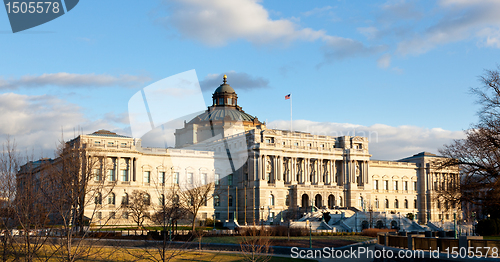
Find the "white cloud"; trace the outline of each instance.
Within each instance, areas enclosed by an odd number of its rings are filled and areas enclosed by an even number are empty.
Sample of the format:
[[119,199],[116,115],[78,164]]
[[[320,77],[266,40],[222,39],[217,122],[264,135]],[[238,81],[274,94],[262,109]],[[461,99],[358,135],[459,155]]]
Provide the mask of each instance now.
[[326,7],[316,8],[315,8],[309,11],[302,13],[302,15],[306,17],[323,13],[327,11],[332,9],[334,7],[328,6],[324,6]]
[[246,73],[240,73],[233,71],[227,71],[229,72],[218,74],[209,74],[200,82],[200,86],[203,91],[207,90],[212,91],[216,88],[222,83],[223,79],[223,75],[226,74],[228,78],[227,79],[228,84],[233,85],[231,86],[236,86],[240,89],[269,88],[269,80],[262,78],[263,77],[252,76]]
[[[381,124],[377,124],[370,126],[365,126],[345,123],[316,122],[305,120],[293,120],[293,126],[294,130],[312,133],[312,134],[334,136],[359,136],[368,137],[370,142],[369,147],[369,151],[372,155],[372,159],[385,160],[395,160],[410,156],[423,151],[427,151],[433,153],[438,153],[438,149],[444,145],[449,143],[454,139],[460,139],[465,137],[462,131],[451,131],[438,128],[425,128],[413,126],[404,126],[394,127]],[[289,129],[290,125],[289,121],[279,120],[268,123],[268,128]]]
[[76,74],[61,72],[60,73],[44,74],[38,76],[30,75],[24,75],[17,79],[7,79],[0,78],[0,90],[14,90],[23,87],[34,88],[32,87],[50,86],[48,85],[63,87],[92,87],[115,86],[136,86],[151,80],[149,77],[141,76],[127,75],[113,76],[105,74]]
[[85,134],[90,133],[99,129],[104,129],[113,130],[117,128],[106,120],[90,121],[83,116],[80,107],[52,96],[43,95],[39,96],[32,96],[9,93],[0,94],[0,131],[0,145],[4,142],[8,135],[15,140],[21,153],[34,151],[35,158],[42,157],[52,157],[56,148],[64,132],[64,139],[68,140],[83,131]]
[[[271,19],[267,10],[256,0],[234,0],[230,1],[222,0],[169,0],[170,15],[162,20],[167,28],[174,26],[183,37],[196,40],[211,46],[223,46],[230,42],[242,39],[255,44],[289,43],[296,40],[309,41],[322,41],[326,44],[322,47],[325,62],[331,62],[336,59],[341,59],[351,56],[367,55],[379,51],[378,47],[368,47],[356,40],[329,35],[323,30],[316,30],[309,28],[302,28],[290,19]],[[328,11],[331,7],[323,7],[306,12],[306,16],[314,13]]]
[[498,39],[498,31],[500,28],[500,16],[497,15],[500,11],[500,1],[493,0],[479,1],[451,0],[441,0],[440,5],[441,11],[444,13],[442,18],[437,22],[426,28],[424,32],[410,39],[402,41],[398,44],[397,51],[401,55],[414,54],[421,54],[433,49],[440,45],[470,39],[478,39],[485,42],[485,45],[489,46],[498,47],[497,43]]
[[377,61],[377,66],[380,68],[388,68],[390,66],[391,60],[391,55],[387,54],[383,54]]
[[357,28],[357,31],[362,34],[369,39],[372,39],[376,37],[379,31],[376,27],[372,26],[368,27],[361,27]]
[[226,44],[227,42],[239,39],[245,39],[253,43],[262,44],[278,41],[283,41],[287,42],[299,39],[304,40],[313,41],[324,36],[325,32],[320,30],[318,31],[307,28],[301,29],[291,21],[286,19],[280,19],[276,20],[270,19],[268,11],[256,1],[250,0],[234,0],[230,1],[220,0],[214,0],[210,1],[202,0],[189,0],[185,1],[176,0],[170,1],[172,13],[167,19],[168,23],[178,29],[183,36],[201,41],[206,44],[214,46],[221,46]]

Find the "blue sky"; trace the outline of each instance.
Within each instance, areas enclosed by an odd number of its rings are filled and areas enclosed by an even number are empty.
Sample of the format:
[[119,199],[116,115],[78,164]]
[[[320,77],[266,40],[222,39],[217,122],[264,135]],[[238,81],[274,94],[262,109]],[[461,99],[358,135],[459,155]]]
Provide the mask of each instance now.
[[500,2],[493,0],[478,1],[456,0],[426,1],[267,1],[236,0],[140,1],[82,1],[66,15],[40,26],[15,34],[11,33],[6,12],[0,10],[0,121],[0,139],[10,135],[17,139],[18,147],[33,150],[37,156],[51,156],[63,129],[67,139],[73,136],[75,128],[87,133],[104,128],[128,134],[127,103],[132,95],[148,84],[184,71],[195,69],[199,80],[214,86],[202,86],[207,102],[216,86],[213,80],[228,72],[228,81],[239,94],[239,103],[247,113],[257,116],[271,127],[286,129],[289,125],[290,109],[283,96],[292,92],[294,125],[299,130],[317,133],[337,134],[351,132],[377,132],[377,138],[372,140],[371,151],[376,159],[398,159],[424,150],[435,152],[445,143],[463,136],[461,131],[477,120],[475,98],[469,94],[469,88],[479,86],[478,77],[487,69],[496,69],[500,55]]

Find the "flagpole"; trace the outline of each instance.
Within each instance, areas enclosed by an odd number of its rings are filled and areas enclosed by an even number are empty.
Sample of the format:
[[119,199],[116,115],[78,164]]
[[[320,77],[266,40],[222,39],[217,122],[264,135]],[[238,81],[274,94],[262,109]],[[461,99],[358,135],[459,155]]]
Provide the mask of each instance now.
[[293,132],[292,119],[292,93],[290,93],[290,120],[291,118],[290,127],[290,132]]

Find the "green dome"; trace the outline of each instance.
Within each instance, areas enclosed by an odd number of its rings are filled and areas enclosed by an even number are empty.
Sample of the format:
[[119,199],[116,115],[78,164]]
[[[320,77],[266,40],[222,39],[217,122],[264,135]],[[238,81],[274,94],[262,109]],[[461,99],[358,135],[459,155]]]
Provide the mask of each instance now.
[[220,121],[224,120],[229,121],[248,121],[253,122],[255,118],[241,110],[233,108],[221,107],[211,107],[210,109],[199,115],[190,121],[189,123],[194,123],[210,121]]
[[219,93],[235,93],[235,90],[229,85],[225,83],[223,84],[222,84],[216,89],[214,94]]

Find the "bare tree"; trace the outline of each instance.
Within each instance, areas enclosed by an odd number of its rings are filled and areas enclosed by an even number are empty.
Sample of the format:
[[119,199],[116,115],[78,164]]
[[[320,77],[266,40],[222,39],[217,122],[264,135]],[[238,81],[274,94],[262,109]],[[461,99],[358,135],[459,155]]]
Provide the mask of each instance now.
[[454,140],[451,144],[445,146],[440,152],[443,156],[448,158],[435,163],[435,167],[440,168],[460,167],[460,177],[455,178],[451,183],[446,184],[438,190],[437,198],[452,204],[448,208],[464,203],[468,203],[488,209],[500,216],[500,182],[499,178],[500,172],[500,66],[495,70],[486,70],[485,74],[480,77],[483,86],[471,89],[472,93],[479,97],[477,102],[481,107],[479,111],[480,121],[469,129],[465,131],[465,139]]
[[[104,184],[101,174],[105,173],[108,169],[107,158],[87,147],[86,143],[78,137],[68,142],[61,142],[56,154],[57,158],[43,169],[36,169],[36,176],[44,179],[40,198],[44,201],[44,206],[50,208],[49,216],[52,224],[60,225],[60,230],[56,231],[57,241],[51,241],[52,248],[47,256],[56,256],[65,261],[77,261],[99,253],[101,248],[96,248],[95,243],[99,239],[93,238],[90,242],[91,233],[87,229],[90,221],[94,219],[102,207],[101,203],[97,203],[95,199],[101,199],[112,191],[114,184]],[[105,224],[109,223],[110,216],[105,219]]]
[[191,221],[193,234],[195,233],[197,215],[199,211],[203,206],[207,206],[208,201],[214,197],[215,191],[215,183],[213,182],[205,184],[199,181],[191,181],[193,182],[182,186],[182,190],[179,195],[181,203],[184,207],[189,213],[191,217]]
[[122,208],[128,212],[132,220],[136,223],[138,228],[143,228],[143,223],[144,225],[145,220],[150,218],[149,211],[151,203],[151,198],[149,194],[145,191],[141,190],[134,190],[128,200],[128,203],[122,203]]
[[272,256],[271,247],[270,232],[262,226],[260,228],[254,226],[248,227],[242,232],[242,240],[240,243],[241,250],[244,257],[245,261],[256,262],[265,262],[270,260]]

